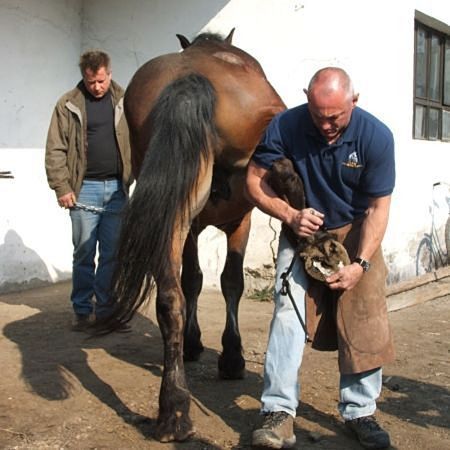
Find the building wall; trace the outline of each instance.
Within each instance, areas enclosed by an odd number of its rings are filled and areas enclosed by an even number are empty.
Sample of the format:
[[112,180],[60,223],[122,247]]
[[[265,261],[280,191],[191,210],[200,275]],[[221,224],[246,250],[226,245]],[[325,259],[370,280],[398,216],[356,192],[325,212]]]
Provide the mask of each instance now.
[[81,32],[82,0],[67,1],[49,0],[0,0],[0,33],[2,44],[0,50],[2,69],[0,73],[0,82],[2,87],[0,117],[0,148],[42,148],[48,126],[49,112],[58,94],[63,92],[79,78],[76,67],[81,45]]
[[0,0],[0,59],[2,63],[0,74],[0,171],[11,170],[15,179],[0,179],[0,292],[67,278],[71,276],[71,241],[69,224],[66,213],[57,208],[55,196],[47,187],[44,168],[44,147],[51,111],[57,98],[78,80],[77,63],[81,47],[82,1],[39,0]]
[[[70,223],[67,212],[58,209],[53,193],[47,188],[43,164],[45,137],[52,108],[58,96],[73,86],[79,78],[77,62],[80,51],[94,47],[106,49],[113,58],[113,77],[123,85],[127,85],[134,71],[147,60],[159,54],[179,51],[180,47],[174,34],[181,33],[191,38],[204,29],[225,34],[236,26],[233,43],[255,56],[261,63],[269,79],[288,105],[293,106],[306,100],[302,91],[317,68],[329,65],[340,65],[351,74],[360,97],[360,106],[370,111],[389,125],[396,138],[397,179],[389,227],[383,245],[390,270],[390,283],[415,276],[415,260],[419,242],[431,226],[432,184],[438,181],[449,181],[449,143],[412,141],[414,28],[414,9],[418,10],[445,23],[450,23],[450,10],[445,0],[410,0],[404,4],[382,0],[375,2],[316,0],[193,0],[186,2],[171,0],[129,0],[66,1],[50,0],[0,0],[0,37],[9,44],[0,49],[2,61],[8,61],[8,69],[0,72],[2,87],[0,117],[0,170],[13,170],[14,180],[0,180],[0,197],[3,208],[0,217],[0,291],[32,285],[44,281],[56,281],[70,277],[71,263]],[[264,265],[272,264],[276,243],[270,244],[279,225],[273,222],[271,227],[267,216],[255,211],[252,231],[245,262],[252,270],[263,271]],[[205,284],[216,285],[224,259],[225,241],[221,232],[209,227],[200,239],[201,263],[205,273]],[[444,190],[436,190],[436,224],[443,225],[448,213]]]

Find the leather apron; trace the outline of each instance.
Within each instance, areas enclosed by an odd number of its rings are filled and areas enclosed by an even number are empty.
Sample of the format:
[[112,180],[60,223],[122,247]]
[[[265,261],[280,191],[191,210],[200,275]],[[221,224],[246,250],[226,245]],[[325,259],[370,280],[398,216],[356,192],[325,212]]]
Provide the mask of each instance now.
[[[395,359],[395,354],[387,310],[385,288],[387,270],[380,246],[371,259],[371,266],[369,271],[363,274],[362,278],[352,290],[344,292],[330,290],[325,284],[310,278],[310,284],[306,296],[306,322],[309,338],[314,349],[325,351],[338,350],[339,371],[344,374],[359,373],[383,366]],[[351,261],[357,256],[362,219],[340,228],[329,231],[337,235],[338,240],[346,247]]]

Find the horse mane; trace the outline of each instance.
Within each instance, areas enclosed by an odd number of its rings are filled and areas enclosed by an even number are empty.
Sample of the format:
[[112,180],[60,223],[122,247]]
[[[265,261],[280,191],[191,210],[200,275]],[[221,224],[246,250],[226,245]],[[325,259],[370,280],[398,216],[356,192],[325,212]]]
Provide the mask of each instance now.
[[226,38],[222,35],[218,33],[206,32],[205,32],[196,36],[192,42],[191,45],[207,41],[220,42],[220,43],[225,42]]
[[183,35],[180,34],[176,34],[177,38],[178,38],[183,49],[187,48],[194,44],[205,43],[209,42],[224,43],[231,45],[235,29],[234,27],[226,37],[218,33],[206,32],[201,33],[195,37],[192,43]]

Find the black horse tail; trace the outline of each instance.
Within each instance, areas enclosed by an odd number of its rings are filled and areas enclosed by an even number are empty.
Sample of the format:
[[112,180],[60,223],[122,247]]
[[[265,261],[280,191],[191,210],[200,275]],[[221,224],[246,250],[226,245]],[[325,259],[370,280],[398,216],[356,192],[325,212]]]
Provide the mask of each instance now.
[[204,77],[197,74],[190,74],[174,81],[163,90],[151,113],[150,120],[152,130],[149,144],[135,188],[125,212],[118,249],[118,264],[113,280],[115,307],[108,328],[113,328],[130,320],[141,304],[149,298],[155,286],[155,282],[170,271],[170,257],[175,227],[188,225],[192,219],[189,214],[198,182],[199,173],[202,163],[212,163],[217,135],[214,120],[216,97],[214,86]]

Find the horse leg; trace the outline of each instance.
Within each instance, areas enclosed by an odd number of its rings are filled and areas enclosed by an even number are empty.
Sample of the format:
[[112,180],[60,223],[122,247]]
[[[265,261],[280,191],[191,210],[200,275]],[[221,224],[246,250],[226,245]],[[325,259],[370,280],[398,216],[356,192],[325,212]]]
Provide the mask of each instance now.
[[223,271],[221,275],[221,287],[226,303],[226,323],[222,338],[222,343],[223,351],[219,358],[218,362],[219,376],[224,379],[242,379],[245,374],[245,361],[242,354],[242,349],[241,340],[238,323],[238,311],[239,303],[244,288],[243,261],[248,240],[251,218],[251,210],[243,218],[239,223],[235,223],[229,224],[221,228],[227,234],[227,256]]
[[164,274],[156,281],[158,288],[156,303],[157,318],[164,344],[164,366],[159,399],[159,413],[156,428],[155,436],[160,442],[179,441],[185,440],[195,432],[189,415],[190,403],[190,393],[186,383],[183,359],[183,332],[185,320],[185,300],[180,286],[179,271],[181,264],[181,243],[170,256],[172,263]]
[[194,223],[190,231],[184,246],[183,255],[183,262],[181,278],[181,285],[186,301],[186,321],[184,335],[184,361],[197,361],[204,349],[201,340],[201,333],[197,317],[197,312],[198,298],[202,289],[203,279],[203,275],[199,264],[198,253],[198,237],[201,231]]
[[180,274],[183,250],[190,227],[186,222],[187,217],[190,221],[197,216],[206,203],[209,195],[212,177],[212,161],[203,160],[199,172],[198,181],[195,192],[191,194],[190,210],[188,214],[181,213],[177,219],[172,237],[171,251],[168,256],[169,260],[162,275],[155,280],[158,290],[156,301],[157,320],[162,334],[164,345],[164,367],[159,399],[159,412],[155,434],[156,438],[162,442],[177,441],[184,441],[196,432],[189,415],[191,395],[186,382],[183,358],[184,332],[186,317],[186,304],[181,285]]

